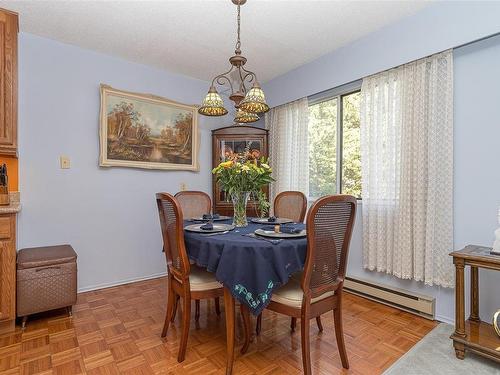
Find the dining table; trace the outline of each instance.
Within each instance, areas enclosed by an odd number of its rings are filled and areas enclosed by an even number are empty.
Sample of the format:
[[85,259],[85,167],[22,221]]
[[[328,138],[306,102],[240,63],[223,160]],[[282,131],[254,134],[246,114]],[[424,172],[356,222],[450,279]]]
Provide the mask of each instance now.
[[[259,223],[253,223],[250,217],[248,226],[235,228],[221,233],[200,233],[184,230],[184,236],[186,250],[191,261],[210,272],[214,273],[216,278],[224,287],[224,297],[227,344],[227,355],[226,374],[231,374],[233,366],[235,341],[235,302],[239,301],[245,328],[244,334],[245,338],[241,353],[246,353],[250,342],[250,314],[258,316],[269,303],[274,290],[287,283],[290,277],[304,268],[307,249],[307,237],[280,239],[272,239],[255,235],[256,229],[274,230],[273,226]],[[305,225],[301,223],[287,224],[296,229],[304,229]],[[185,220],[184,226],[193,225],[193,221]],[[231,224],[232,218],[219,223]]]

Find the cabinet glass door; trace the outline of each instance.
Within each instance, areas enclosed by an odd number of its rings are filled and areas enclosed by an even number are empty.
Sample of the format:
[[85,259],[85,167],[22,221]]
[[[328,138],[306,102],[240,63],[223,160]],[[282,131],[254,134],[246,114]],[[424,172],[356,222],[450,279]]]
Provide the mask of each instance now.
[[[220,153],[219,158],[219,162],[238,159],[240,161],[257,161],[263,154],[263,143],[262,139],[229,138],[219,140],[219,147]],[[225,191],[219,190],[219,201],[228,201],[227,196]]]

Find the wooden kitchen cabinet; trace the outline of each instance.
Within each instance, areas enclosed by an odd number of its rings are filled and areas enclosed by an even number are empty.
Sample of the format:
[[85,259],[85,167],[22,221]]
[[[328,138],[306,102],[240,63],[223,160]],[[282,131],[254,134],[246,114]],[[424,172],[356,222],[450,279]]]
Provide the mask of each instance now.
[[16,213],[9,213],[7,214],[0,214],[0,334],[14,329],[15,315],[16,291]]
[[18,91],[18,64],[17,60],[18,56],[18,14],[7,10],[0,9],[0,155],[4,155],[17,156],[17,113]]

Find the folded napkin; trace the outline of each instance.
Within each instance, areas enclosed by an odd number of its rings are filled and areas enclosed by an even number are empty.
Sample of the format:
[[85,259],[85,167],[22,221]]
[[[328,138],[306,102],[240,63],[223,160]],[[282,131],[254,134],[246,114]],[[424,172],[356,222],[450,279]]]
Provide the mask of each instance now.
[[207,223],[205,224],[200,226],[200,229],[205,230],[213,230],[213,224],[211,223]]
[[219,219],[220,217],[220,215],[218,214],[213,214],[212,217],[212,219],[216,220],[214,219]]
[[212,216],[209,212],[209,214],[203,214],[202,217],[203,220],[208,220],[212,219]]
[[301,233],[302,229],[296,228],[290,226],[286,226],[282,225],[280,228],[281,233],[294,234],[296,234]]
[[272,216],[268,218],[267,221],[270,222],[276,222],[277,220],[278,219],[274,216]]

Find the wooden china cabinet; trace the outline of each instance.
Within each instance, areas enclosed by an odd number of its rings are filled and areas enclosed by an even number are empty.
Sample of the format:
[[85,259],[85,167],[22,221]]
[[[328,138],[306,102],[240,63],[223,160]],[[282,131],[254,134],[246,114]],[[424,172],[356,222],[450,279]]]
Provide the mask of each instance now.
[[[245,155],[246,150],[248,150],[247,158],[252,159],[257,159],[263,156],[268,158],[268,130],[251,126],[236,125],[217,129],[212,131],[212,163],[214,168],[221,162],[237,155]],[[218,214],[232,216],[233,212],[232,202],[225,192],[221,190],[216,181],[215,176],[213,176],[213,211]],[[250,200],[247,207],[247,216],[257,216],[254,202]],[[264,191],[268,197],[270,188],[266,187]]]

